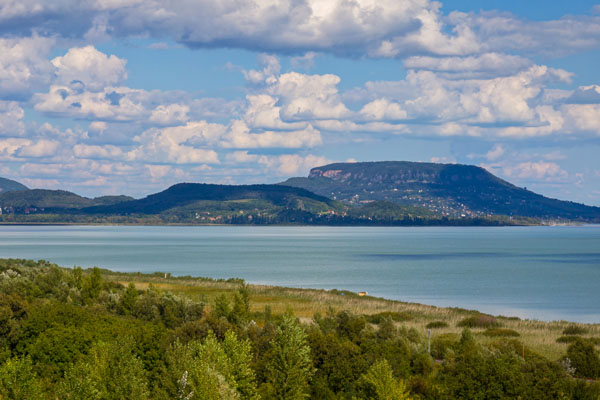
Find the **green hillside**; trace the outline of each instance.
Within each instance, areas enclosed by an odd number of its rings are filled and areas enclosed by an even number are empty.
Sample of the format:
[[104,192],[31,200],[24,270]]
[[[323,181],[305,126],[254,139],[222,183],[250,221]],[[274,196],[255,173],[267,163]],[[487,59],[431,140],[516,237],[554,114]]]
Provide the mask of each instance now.
[[103,196],[92,199],[80,196],[74,193],[62,190],[32,189],[33,190],[4,192],[0,193],[0,206],[4,209],[11,209],[14,213],[47,211],[52,210],[56,211],[61,210],[78,209],[98,205],[104,205],[131,200],[132,198],[128,196]]
[[182,183],[139,200],[134,200],[111,205],[88,207],[81,210],[84,214],[97,215],[160,215],[181,221],[190,221],[212,223],[264,223],[300,221],[324,213],[331,213],[344,208],[341,204],[328,198],[314,194],[306,190],[278,185],[226,185]]
[[392,161],[386,162],[342,163],[332,164],[312,169],[307,178],[292,178],[282,183],[284,185],[304,188],[318,194],[350,204],[362,204],[372,201],[386,201],[405,206],[423,207],[438,215],[453,217],[472,217],[498,215],[518,216],[548,219],[566,219],[575,221],[600,222],[600,208],[576,203],[548,198],[516,186],[493,175],[484,169],[476,166],[453,164],[442,164]]
[[2,193],[10,191],[19,191],[28,190],[28,188],[24,185],[16,181],[0,177],[0,193]]
[[374,201],[358,207],[350,208],[348,211],[348,216],[355,218],[378,220],[400,220],[406,218],[430,218],[435,216],[435,214],[423,207],[406,206],[386,201]]

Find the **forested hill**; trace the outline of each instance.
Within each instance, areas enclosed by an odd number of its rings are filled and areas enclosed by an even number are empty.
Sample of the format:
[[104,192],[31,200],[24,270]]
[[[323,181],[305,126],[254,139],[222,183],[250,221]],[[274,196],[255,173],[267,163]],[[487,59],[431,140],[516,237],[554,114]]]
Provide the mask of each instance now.
[[108,196],[90,199],[66,191],[38,189],[0,194],[0,206],[3,210],[0,223],[74,223],[177,224],[256,224],[371,225],[505,225],[539,223],[525,218],[510,220],[505,217],[445,218],[423,207],[401,205],[384,201],[372,201],[357,208],[301,188],[279,185],[225,185],[190,183],[180,183],[162,191],[137,200],[124,196]]
[[436,214],[453,217],[464,216],[502,215],[595,222],[600,221],[600,208],[567,201],[562,201],[545,197],[523,188],[518,187],[497,177],[480,167],[468,165],[392,161],[386,162],[337,163],[311,169],[307,178],[291,178],[281,184],[303,188],[318,194],[349,203],[359,204],[377,200],[382,200],[408,206],[416,206],[425,207]]
[[56,210],[78,209],[89,206],[112,204],[134,199],[128,196],[101,196],[92,199],[80,196],[72,192],[60,190],[32,189],[30,190],[12,191],[0,193],[0,207],[19,213],[24,211],[29,212]]
[[28,190],[28,188],[24,185],[16,181],[0,177],[0,193],[2,193],[10,191],[17,191]]
[[92,214],[158,214],[166,211],[188,206],[194,206],[199,210],[207,206],[206,202],[211,202],[209,206],[216,207],[218,202],[238,202],[262,201],[263,206],[296,208],[300,209],[313,208],[308,205],[319,205],[325,208],[332,208],[336,202],[326,197],[317,195],[306,190],[299,188],[276,185],[221,185],[213,184],[181,183],[172,186],[164,191],[150,195],[142,199],[129,201],[112,205],[84,208],[84,212]]

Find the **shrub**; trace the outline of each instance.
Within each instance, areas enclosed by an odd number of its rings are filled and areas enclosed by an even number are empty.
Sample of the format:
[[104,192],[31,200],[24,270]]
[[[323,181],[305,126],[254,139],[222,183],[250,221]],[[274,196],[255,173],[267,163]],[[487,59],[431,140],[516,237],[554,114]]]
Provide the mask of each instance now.
[[572,325],[567,327],[562,331],[563,335],[580,335],[588,333],[588,329],[580,326],[574,325]]
[[500,324],[495,317],[489,315],[483,314],[478,314],[464,319],[457,324],[458,327],[475,328],[492,328],[499,327]]
[[562,336],[556,339],[557,344],[558,343],[572,343],[579,339],[584,339],[579,336]]
[[448,327],[448,324],[446,322],[442,321],[435,321],[428,323],[426,326],[426,328],[431,329],[439,328],[443,328]]
[[40,400],[44,399],[40,382],[33,369],[32,360],[28,357],[23,358],[15,358],[7,360],[0,368],[0,399],[29,400]]
[[446,352],[454,347],[458,341],[458,335],[452,333],[438,335],[432,338],[431,347],[431,356],[436,359],[444,359]]
[[593,345],[600,345],[600,338],[598,337],[592,337],[584,338],[580,336],[576,336],[572,335],[574,336],[562,336],[556,339],[557,344],[558,343],[573,343],[578,340],[582,340],[592,344]]
[[336,316],[337,326],[336,330],[338,335],[349,339],[353,341],[357,341],[360,336],[361,331],[366,327],[366,321],[364,317],[356,315],[346,311],[342,311]]
[[567,348],[567,357],[570,361],[571,366],[575,369],[576,376],[586,378],[590,378],[594,379],[600,377],[600,357],[593,344],[588,341],[579,338]]
[[499,328],[490,328],[492,329],[487,329],[483,334],[490,337],[519,337],[520,335],[519,333],[511,329]]
[[370,323],[376,324],[380,324],[384,319],[389,318],[396,322],[400,322],[412,320],[414,317],[410,313],[406,312],[393,312],[390,311],[386,312],[382,312],[377,314],[367,315],[364,316],[366,320]]

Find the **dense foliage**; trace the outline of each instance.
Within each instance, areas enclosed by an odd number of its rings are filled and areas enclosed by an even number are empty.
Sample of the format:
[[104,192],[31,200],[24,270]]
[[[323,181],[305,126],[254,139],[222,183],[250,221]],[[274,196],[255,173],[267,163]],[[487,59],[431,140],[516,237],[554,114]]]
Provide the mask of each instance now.
[[290,311],[283,315],[272,315],[268,308],[262,313],[250,312],[251,290],[242,281],[233,296],[222,295],[209,305],[159,290],[149,284],[143,288],[106,280],[100,269],[63,269],[49,263],[20,260],[0,260],[0,399],[305,399],[496,399],[511,398],[534,399],[597,399],[600,394],[600,385],[571,377],[598,377],[598,353],[590,342],[575,341],[561,363],[551,362],[524,348],[517,339],[500,337],[484,347],[476,342],[467,328],[460,337],[435,335],[429,355],[424,333],[404,327],[402,313],[382,314],[375,318],[344,312],[328,312],[302,324]]

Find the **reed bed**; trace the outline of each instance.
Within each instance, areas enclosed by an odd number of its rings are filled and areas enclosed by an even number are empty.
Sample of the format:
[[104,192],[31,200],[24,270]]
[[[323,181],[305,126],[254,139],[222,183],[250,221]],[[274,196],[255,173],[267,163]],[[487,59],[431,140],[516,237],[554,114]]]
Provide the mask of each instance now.
[[[381,313],[401,313],[404,319],[396,324],[417,330],[426,334],[428,324],[435,321],[444,322],[448,326],[431,329],[432,338],[445,334],[461,335],[463,328],[458,326],[465,318],[483,315],[474,310],[438,307],[359,295],[350,291],[335,290],[303,289],[263,285],[248,285],[250,292],[250,300],[251,312],[258,316],[269,306],[273,314],[281,314],[291,309],[303,322],[310,322],[316,313],[326,314],[330,309],[336,312],[345,310],[357,314],[371,315]],[[552,360],[559,360],[565,353],[569,343],[557,343],[557,339],[562,336],[566,328],[575,326],[586,332],[580,336],[586,338],[600,338],[600,324],[578,324],[566,321],[556,321],[548,322],[497,316],[495,320],[500,328],[517,332],[519,336],[513,338],[520,341],[529,349]],[[241,280],[213,280],[205,278],[184,278],[172,277],[156,274],[149,275],[110,273],[105,273],[105,278],[126,285],[133,282],[138,289],[147,289],[151,285],[157,289],[187,296],[194,300],[206,302],[209,307],[220,294],[232,294],[240,288]],[[491,345],[500,338],[484,335],[485,328],[471,327],[473,334],[482,343]]]

